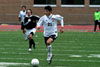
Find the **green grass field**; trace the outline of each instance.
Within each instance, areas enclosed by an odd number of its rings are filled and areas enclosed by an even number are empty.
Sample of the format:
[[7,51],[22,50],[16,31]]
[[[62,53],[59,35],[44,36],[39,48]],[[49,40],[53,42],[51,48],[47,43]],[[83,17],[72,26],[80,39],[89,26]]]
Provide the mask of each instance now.
[[[86,32],[65,32],[62,34],[59,33],[59,36],[52,45],[53,45],[53,51],[54,57],[51,65],[48,64],[46,60],[47,54],[46,47],[44,43],[44,40],[42,32],[37,32],[36,35],[34,37],[36,43],[36,47],[35,51],[33,48],[32,52],[28,52],[28,41],[24,41],[24,39],[23,35],[21,31],[10,31],[6,32],[2,31],[4,32],[0,32],[0,67],[32,67],[32,65],[30,63],[33,58],[35,58],[39,59],[40,62],[39,67],[100,67],[100,33]],[[38,37],[36,37],[37,34]]]

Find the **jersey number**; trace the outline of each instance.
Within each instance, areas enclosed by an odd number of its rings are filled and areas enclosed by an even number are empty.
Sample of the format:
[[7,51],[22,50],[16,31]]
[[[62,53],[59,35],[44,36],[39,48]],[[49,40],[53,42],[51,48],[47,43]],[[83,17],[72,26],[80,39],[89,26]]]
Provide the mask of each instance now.
[[48,23],[48,26],[52,26],[52,23]]

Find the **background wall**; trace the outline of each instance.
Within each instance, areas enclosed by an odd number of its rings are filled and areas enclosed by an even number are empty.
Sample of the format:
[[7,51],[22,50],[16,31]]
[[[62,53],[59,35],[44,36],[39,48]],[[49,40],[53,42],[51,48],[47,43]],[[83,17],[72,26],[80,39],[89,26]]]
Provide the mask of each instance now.
[[[67,25],[72,24],[76,24],[74,25],[80,24],[84,25],[85,24],[91,24],[95,23],[93,21],[93,14],[96,8],[90,7],[89,6],[89,0],[85,0],[85,7],[61,7],[61,0],[57,0],[57,7],[54,7],[53,9],[53,13],[55,14],[59,14],[63,16],[64,18],[65,24],[69,24]],[[0,0],[0,24],[4,23],[5,25],[5,23],[14,24],[19,24],[18,20],[18,16],[20,9],[21,11],[21,6],[24,5],[26,5],[28,10],[30,7],[33,11],[33,15],[34,14],[41,16],[42,16],[44,12],[43,11],[43,7],[33,7],[34,0]]]

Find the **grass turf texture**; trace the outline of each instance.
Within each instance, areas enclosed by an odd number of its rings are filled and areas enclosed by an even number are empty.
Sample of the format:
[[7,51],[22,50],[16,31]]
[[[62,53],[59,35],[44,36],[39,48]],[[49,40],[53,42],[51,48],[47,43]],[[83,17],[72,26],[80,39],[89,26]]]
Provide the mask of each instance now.
[[[32,52],[28,52],[28,41],[24,41],[24,39],[23,35],[21,31],[6,31],[4,32],[0,32],[0,64],[1,62],[12,63],[26,63],[29,65],[5,65],[5,67],[32,67],[32,65],[30,63],[33,58],[35,58],[39,59],[40,62],[39,67],[100,67],[100,40],[99,42],[100,38],[100,33],[86,32],[64,32],[63,34],[59,33],[59,35],[57,39],[56,39],[54,43],[52,43],[53,47],[53,54],[55,55],[54,57],[51,65],[48,64],[46,60],[47,56],[46,46],[45,46],[44,42],[43,33],[41,32],[36,32],[36,34],[34,37],[36,44],[36,50],[32,49]],[[38,37],[36,37],[37,34]],[[0,66],[3,67],[3,66],[4,65]]]

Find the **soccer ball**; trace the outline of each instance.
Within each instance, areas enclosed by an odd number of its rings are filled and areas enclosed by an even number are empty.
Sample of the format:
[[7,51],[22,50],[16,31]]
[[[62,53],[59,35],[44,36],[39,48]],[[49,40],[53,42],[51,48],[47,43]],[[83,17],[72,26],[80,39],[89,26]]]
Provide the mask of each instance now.
[[31,63],[34,67],[38,67],[39,63],[39,60],[37,59],[32,59]]

